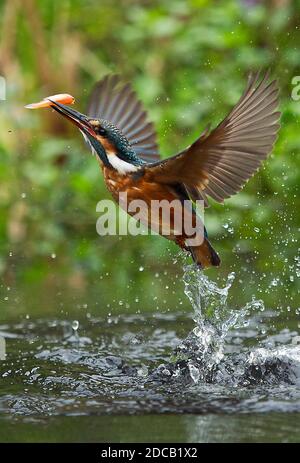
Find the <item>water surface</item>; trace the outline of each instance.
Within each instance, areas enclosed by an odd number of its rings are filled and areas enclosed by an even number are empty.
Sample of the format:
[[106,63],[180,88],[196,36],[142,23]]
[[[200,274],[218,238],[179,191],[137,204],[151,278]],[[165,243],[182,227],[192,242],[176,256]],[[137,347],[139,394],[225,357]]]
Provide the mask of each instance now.
[[6,339],[7,357],[0,364],[1,385],[0,406],[0,441],[33,441],[168,442],[242,442],[279,441],[294,442],[299,440],[300,408],[300,342],[297,317],[290,317],[288,323],[278,312],[266,309],[263,301],[254,299],[238,310],[229,307],[227,300],[234,275],[229,275],[226,286],[220,287],[189,266],[185,272],[185,292],[193,306],[190,315],[179,313],[122,314],[115,316],[95,317],[87,314],[79,320],[61,319],[32,319],[0,325],[0,334]]

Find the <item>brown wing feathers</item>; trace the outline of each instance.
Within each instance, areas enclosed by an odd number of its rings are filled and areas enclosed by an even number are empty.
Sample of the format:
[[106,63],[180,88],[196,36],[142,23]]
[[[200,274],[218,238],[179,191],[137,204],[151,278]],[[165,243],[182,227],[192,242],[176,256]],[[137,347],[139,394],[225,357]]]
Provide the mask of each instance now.
[[90,98],[88,108],[88,115],[92,117],[108,120],[121,130],[128,140],[138,156],[147,161],[150,162],[159,160],[158,146],[156,140],[156,133],[153,124],[148,121],[147,114],[137,96],[129,84],[123,85],[118,75],[109,75],[96,84]]
[[[174,157],[156,163],[150,166],[146,174],[152,180],[163,183],[183,183],[192,200],[203,199],[208,206],[207,195],[220,202],[239,191],[247,181],[256,171],[272,149],[279,127],[279,122],[280,113],[276,111],[278,104],[278,87],[276,81],[269,82],[268,71],[261,79],[258,73],[250,76],[245,90],[239,101],[225,119],[213,130],[206,129],[198,139],[188,148]],[[138,156],[149,162],[158,161],[159,157],[155,131],[152,123],[147,121],[147,114],[130,85],[123,85],[118,75],[108,75],[96,85],[90,99],[88,112],[90,116],[108,120],[117,126],[128,139]]]
[[276,111],[278,104],[278,87],[276,81],[269,83],[269,74],[268,73],[261,80],[258,73],[250,77],[246,88],[241,98],[226,118],[209,134],[205,133],[187,149],[177,155],[151,167],[149,174],[154,176],[156,180],[165,183],[179,182],[184,184],[192,199],[206,199],[206,194],[220,202],[238,192],[259,167],[261,163],[271,151],[279,128],[280,113]]

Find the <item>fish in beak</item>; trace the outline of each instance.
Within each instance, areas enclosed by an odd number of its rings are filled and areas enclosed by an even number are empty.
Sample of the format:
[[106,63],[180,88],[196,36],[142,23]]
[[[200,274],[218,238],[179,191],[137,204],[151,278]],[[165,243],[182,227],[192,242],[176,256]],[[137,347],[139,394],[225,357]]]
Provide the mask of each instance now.
[[25,108],[29,109],[52,108],[74,124],[82,131],[89,134],[94,137],[96,136],[92,126],[89,121],[89,118],[85,115],[79,112],[68,107],[67,105],[73,104],[75,102],[75,98],[68,94],[59,94],[50,96],[40,101],[41,102],[26,105]]
[[58,95],[53,95],[46,98],[37,103],[34,103],[26,105],[25,108],[30,109],[34,109],[47,108],[52,106],[52,103],[56,102],[61,103],[67,105],[74,104],[75,100],[76,99],[72,96],[68,94],[56,94]]

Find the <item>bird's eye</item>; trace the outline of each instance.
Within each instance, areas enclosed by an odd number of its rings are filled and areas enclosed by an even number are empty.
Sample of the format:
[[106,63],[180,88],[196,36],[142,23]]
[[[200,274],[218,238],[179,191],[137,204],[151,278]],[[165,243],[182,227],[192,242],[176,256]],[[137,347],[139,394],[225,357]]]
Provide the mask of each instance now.
[[101,127],[99,127],[98,130],[99,135],[100,135],[105,137],[107,133],[105,129]]

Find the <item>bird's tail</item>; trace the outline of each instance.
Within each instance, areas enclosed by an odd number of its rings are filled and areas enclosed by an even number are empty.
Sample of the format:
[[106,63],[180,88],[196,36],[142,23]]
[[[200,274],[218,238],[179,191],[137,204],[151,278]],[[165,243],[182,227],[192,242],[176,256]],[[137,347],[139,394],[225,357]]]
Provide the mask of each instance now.
[[192,255],[194,262],[201,268],[207,268],[213,266],[219,266],[221,261],[216,251],[215,251],[207,238],[205,238],[201,245],[197,246],[190,246],[189,249]]

